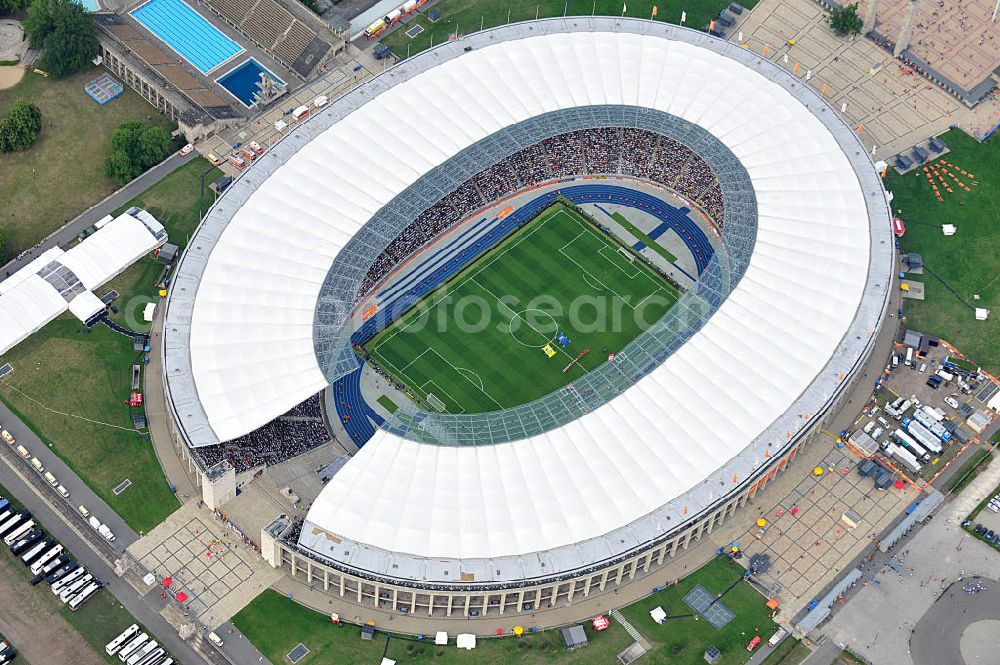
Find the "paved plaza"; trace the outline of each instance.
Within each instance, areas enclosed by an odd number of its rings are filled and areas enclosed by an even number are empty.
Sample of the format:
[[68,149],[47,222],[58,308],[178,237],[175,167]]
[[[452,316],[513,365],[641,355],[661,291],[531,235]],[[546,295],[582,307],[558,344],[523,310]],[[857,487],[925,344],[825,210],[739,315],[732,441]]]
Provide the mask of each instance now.
[[[172,584],[163,592],[171,595],[204,625],[213,628],[226,621],[277,580],[281,572],[269,567],[254,548],[247,545],[239,535],[214,518],[212,512],[198,506],[199,502],[190,501],[153,530],[128,548],[127,553],[140,564],[140,569],[155,576],[157,585],[169,576]],[[187,598],[181,601],[180,593]]]
[[[889,565],[869,569],[861,590],[853,594],[826,624],[816,630],[875,664],[916,665],[962,665],[961,652],[982,653],[984,648],[976,642],[974,634],[960,646],[961,627],[987,616],[1000,616],[1000,604],[985,608],[981,604],[1000,600],[1000,594],[967,594],[958,580],[979,576],[990,590],[997,588],[993,580],[1000,580],[1000,556],[991,548],[960,528],[961,521],[1000,481],[1000,464],[993,464],[972,482],[967,489],[940,508],[932,519],[910,538],[896,545]],[[944,660],[932,661],[924,657],[928,642],[936,636],[949,638]],[[938,598],[952,609],[943,613],[949,620],[935,620],[929,627],[923,618],[939,611]],[[967,662],[971,665],[987,662],[978,659]],[[920,654],[910,652],[919,642]]]
[[846,103],[845,120],[854,127],[861,127],[862,142],[880,159],[886,159],[956,124],[975,136],[980,136],[1000,121],[1000,102],[994,98],[987,99],[971,110],[945,91],[914,73],[873,42],[864,38],[846,39],[836,36],[826,23],[824,8],[812,0],[763,0],[730,38],[736,41],[741,33],[748,48],[782,66],[821,92],[826,87],[825,99],[839,112]]
[[859,4],[859,16],[866,16],[872,2],[878,2],[874,30],[893,43],[897,43],[912,6],[916,9],[908,45],[912,53],[965,90],[973,88],[990,77],[994,69],[1000,66],[1000,25],[990,20],[996,0],[950,0],[946,2],[934,0],[863,0]]
[[[859,459],[845,449],[831,448],[818,465],[824,472],[822,476],[809,475],[762,515],[768,522],[762,535],[754,524],[738,539],[746,555],[768,554],[772,568],[757,578],[769,585],[780,584],[781,617],[791,617],[818,595],[834,574],[848,565],[918,494],[909,484],[904,490],[874,490],[872,479],[859,476],[855,470]],[[861,519],[856,528],[851,528],[840,518],[849,511]]]

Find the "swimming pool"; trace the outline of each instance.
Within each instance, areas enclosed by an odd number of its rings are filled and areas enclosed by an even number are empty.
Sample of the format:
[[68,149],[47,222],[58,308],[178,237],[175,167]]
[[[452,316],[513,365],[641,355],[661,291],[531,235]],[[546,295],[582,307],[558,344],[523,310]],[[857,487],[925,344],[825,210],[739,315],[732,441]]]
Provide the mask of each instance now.
[[206,73],[244,51],[242,47],[224,34],[182,0],[150,0],[130,13],[134,18],[200,71]]
[[260,80],[259,74],[263,72],[278,85],[285,85],[283,81],[261,65],[255,59],[251,58],[219,78],[217,82],[248,107],[255,105],[255,96],[258,90],[257,84]]
[[97,0],[75,0],[80,4],[89,12],[98,12],[101,8]]

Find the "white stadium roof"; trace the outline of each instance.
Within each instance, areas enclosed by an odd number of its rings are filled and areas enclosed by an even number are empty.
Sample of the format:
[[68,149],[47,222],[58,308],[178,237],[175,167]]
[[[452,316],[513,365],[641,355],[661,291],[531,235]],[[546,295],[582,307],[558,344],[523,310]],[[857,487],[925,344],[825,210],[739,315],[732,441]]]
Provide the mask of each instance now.
[[0,283],[0,355],[67,310],[84,322],[105,306],[90,290],[101,286],[143,256],[166,241],[166,233],[162,226],[146,211],[134,208],[119,216],[69,250],[53,247]]
[[591,105],[629,105],[660,110],[701,126],[732,152],[748,172],[757,199],[757,240],[744,278],[694,337],[626,392],[574,422],[528,439],[495,445],[448,446],[418,443],[381,430],[332,478],[309,512],[300,543],[329,559],[385,576],[447,581],[470,569],[478,581],[520,579],[577,568],[623,553],[675,528],[733,489],[732,476],[745,480],[829,404],[866,350],[885,313],[891,267],[889,212],[880,181],[858,139],[810,89],[747,50],[689,30],[627,19],[554,19],[483,32],[408,60],[318,114],[245,173],[214,208],[188,253],[201,267],[200,282],[181,268],[168,309],[166,364],[176,417],[191,440],[226,441],[255,429],[329,384],[314,351],[313,326],[320,289],[337,254],[376,212],[428,171],[493,132],[545,112]]

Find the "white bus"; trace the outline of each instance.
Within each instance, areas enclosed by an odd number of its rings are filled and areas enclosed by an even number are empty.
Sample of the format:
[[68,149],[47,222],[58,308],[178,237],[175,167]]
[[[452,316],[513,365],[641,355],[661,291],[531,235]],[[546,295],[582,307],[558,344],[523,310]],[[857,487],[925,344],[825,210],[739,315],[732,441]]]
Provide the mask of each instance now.
[[173,659],[169,657],[165,660],[158,664],[160,665],[173,665],[174,662]]
[[903,447],[888,441],[885,448],[887,453],[894,456],[902,462],[914,472],[919,472],[922,467],[910,451]]
[[102,586],[102,584],[94,580],[69,602],[69,607],[71,611],[75,611],[95,594]]
[[29,532],[34,527],[35,523],[31,519],[18,526],[6,536],[4,538],[4,544],[9,547],[19,540],[23,536]]
[[129,642],[121,648],[118,655],[121,662],[123,663],[145,643],[150,638],[146,633],[142,633]]
[[109,656],[115,655],[122,647],[127,642],[140,632],[138,624],[132,624],[113,640],[106,645],[106,651]]
[[54,541],[46,539],[39,542],[27,550],[21,557],[22,563],[26,566],[30,565],[34,559],[43,553],[47,549],[53,545]]
[[92,582],[93,578],[91,574],[87,573],[66,587],[61,591],[59,596],[60,600],[63,604],[67,603],[81,591],[87,585]]
[[151,653],[155,651],[159,644],[155,640],[151,640],[138,650],[131,655],[126,661],[126,665],[136,665],[147,658]]
[[163,648],[157,648],[143,659],[142,659],[135,665],[152,665],[160,660],[164,656],[166,652]]
[[7,533],[23,520],[28,519],[28,514],[15,513],[7,517],[5,522],[0,527],[0,535],[4,535]]
[[61,579],[53,583],[51,587],[50,587],[53,594],[58,596],[64,589],[82,576],[86,574],[86,569],[82,567],[78,567],[68,573]]
[[65,549],[61,544],[57,544],[47,551],[31,565],[31,571],[33,575],[38,575],[48,563],[60,554]]

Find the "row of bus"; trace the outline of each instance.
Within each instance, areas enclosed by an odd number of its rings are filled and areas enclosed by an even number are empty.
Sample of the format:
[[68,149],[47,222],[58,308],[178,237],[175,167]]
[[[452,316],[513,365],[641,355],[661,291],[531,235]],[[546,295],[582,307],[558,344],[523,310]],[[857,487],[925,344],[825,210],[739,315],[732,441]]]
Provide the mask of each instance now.
[[109,657],[117,655],[120,661],[126,665],[173,665],[173,659],[167,655],[165,650],[136,624],[132,624],[114,639],[106,645],[106,651]]
[[44,580],[51,585],[52,591],[74,612],[96,594],[104,585],[70,558],[64,547],[52,538],[46,538],[44,532],[35,523],[30,512],[25,509],[17,510],[8,499],[0,497],[0,536],[13,555],[19,558],[23,565],[30,568],[33,586]]
[[17,654],[16,650],[0,635],[0,665],[5,665],[12,662],[16,658]]

